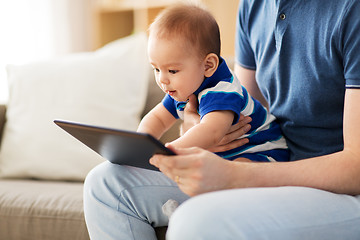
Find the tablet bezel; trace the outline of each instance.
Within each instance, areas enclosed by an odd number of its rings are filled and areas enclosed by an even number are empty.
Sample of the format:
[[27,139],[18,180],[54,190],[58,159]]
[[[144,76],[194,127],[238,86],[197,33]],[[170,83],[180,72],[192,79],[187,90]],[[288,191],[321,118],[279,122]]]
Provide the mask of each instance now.
[[141,133],[133,131],[110,128],[86,124],[65,120],[57,119],[53,122],[69,134],[106,159],[112,163],[117,164],[143,168],[151,170],[159,171],[159,169],[149,163],[149,159],[155,154],[174,155],[176,154],[166,147],[158,140],[151,135],[146,133]]

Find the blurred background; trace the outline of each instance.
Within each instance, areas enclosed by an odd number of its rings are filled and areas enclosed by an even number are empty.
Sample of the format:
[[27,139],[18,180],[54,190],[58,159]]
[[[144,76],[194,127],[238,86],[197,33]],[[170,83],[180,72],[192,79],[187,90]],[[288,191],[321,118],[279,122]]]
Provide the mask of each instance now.
[[[0,103],[6,103],[8,98],[6,70],[6,64],[24,64],[65,55],[77,52],[92,51],[112,41],[139,31],[146,31],[148,26],[159,12],[166,7],[182,0],[0,0]],[[189,2],[202,2],[213,14],[219,23],[222,39],[222,56],[229,58],[234,57],[234,45],[236,14],[239,0],[185,0]]]

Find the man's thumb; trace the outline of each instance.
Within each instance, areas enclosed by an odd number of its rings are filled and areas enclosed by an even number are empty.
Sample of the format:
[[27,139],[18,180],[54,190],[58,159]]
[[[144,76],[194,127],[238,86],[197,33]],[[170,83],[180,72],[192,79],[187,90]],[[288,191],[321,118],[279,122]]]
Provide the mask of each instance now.
[[186,103],[185,111],[189,112],[193,112],[197,113],[197,109],[198,105],[197,99],[194,94],[193,94],[189,96],[189,99],[187,105]]

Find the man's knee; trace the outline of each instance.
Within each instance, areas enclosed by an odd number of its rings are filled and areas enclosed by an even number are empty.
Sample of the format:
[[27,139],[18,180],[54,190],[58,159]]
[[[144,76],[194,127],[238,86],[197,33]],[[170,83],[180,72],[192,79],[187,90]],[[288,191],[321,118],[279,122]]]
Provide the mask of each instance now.
[[207,201],[207,199],[201,195],[200,196],[192,198],[188,200],[181,205],[176,210],[172,216],[171,216],[167,233],[167,239],[173,240],[182,239],[223,239],[217,235],[219,235],[221,231],[222,220],[220,216],[221,215],[213,205]]
[[87,175],[85,179],[84,186],[84,192],[91,191],[91,192],[95,189],[96,189],[99,183],[99,182],[103,181],[104,177],[106,177],[107,176],[106,171],[107,173],[108,163],[104,162],[105,163],[100,164],[92,169]]
[[105,161],[94,168],[89,172],[85,180],[84,185],[84,202],[91,201],[98,201],[102,202],[111,200],[116,201],[112,199],[124,188],[123,179],[126,179],[127,172],[126,168],[121,166],[115,165],[107,161]]

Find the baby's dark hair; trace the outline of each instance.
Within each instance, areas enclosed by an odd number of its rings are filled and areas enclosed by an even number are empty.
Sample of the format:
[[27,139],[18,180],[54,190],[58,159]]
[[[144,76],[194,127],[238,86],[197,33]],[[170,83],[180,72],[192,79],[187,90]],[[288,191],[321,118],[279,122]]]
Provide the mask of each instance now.
[[178,4],[165,9],[161,12],[150,26],[149,30],[150,34],[155,33],[157,37],[169,39],[173,37],[183,36],[192,45],[199,49],[200,57],[204,57],[210,53],[215,53],[220,58],[221,45],[220,38],[220,33],[218,25],[212,14],[203,7],[192,4]]

